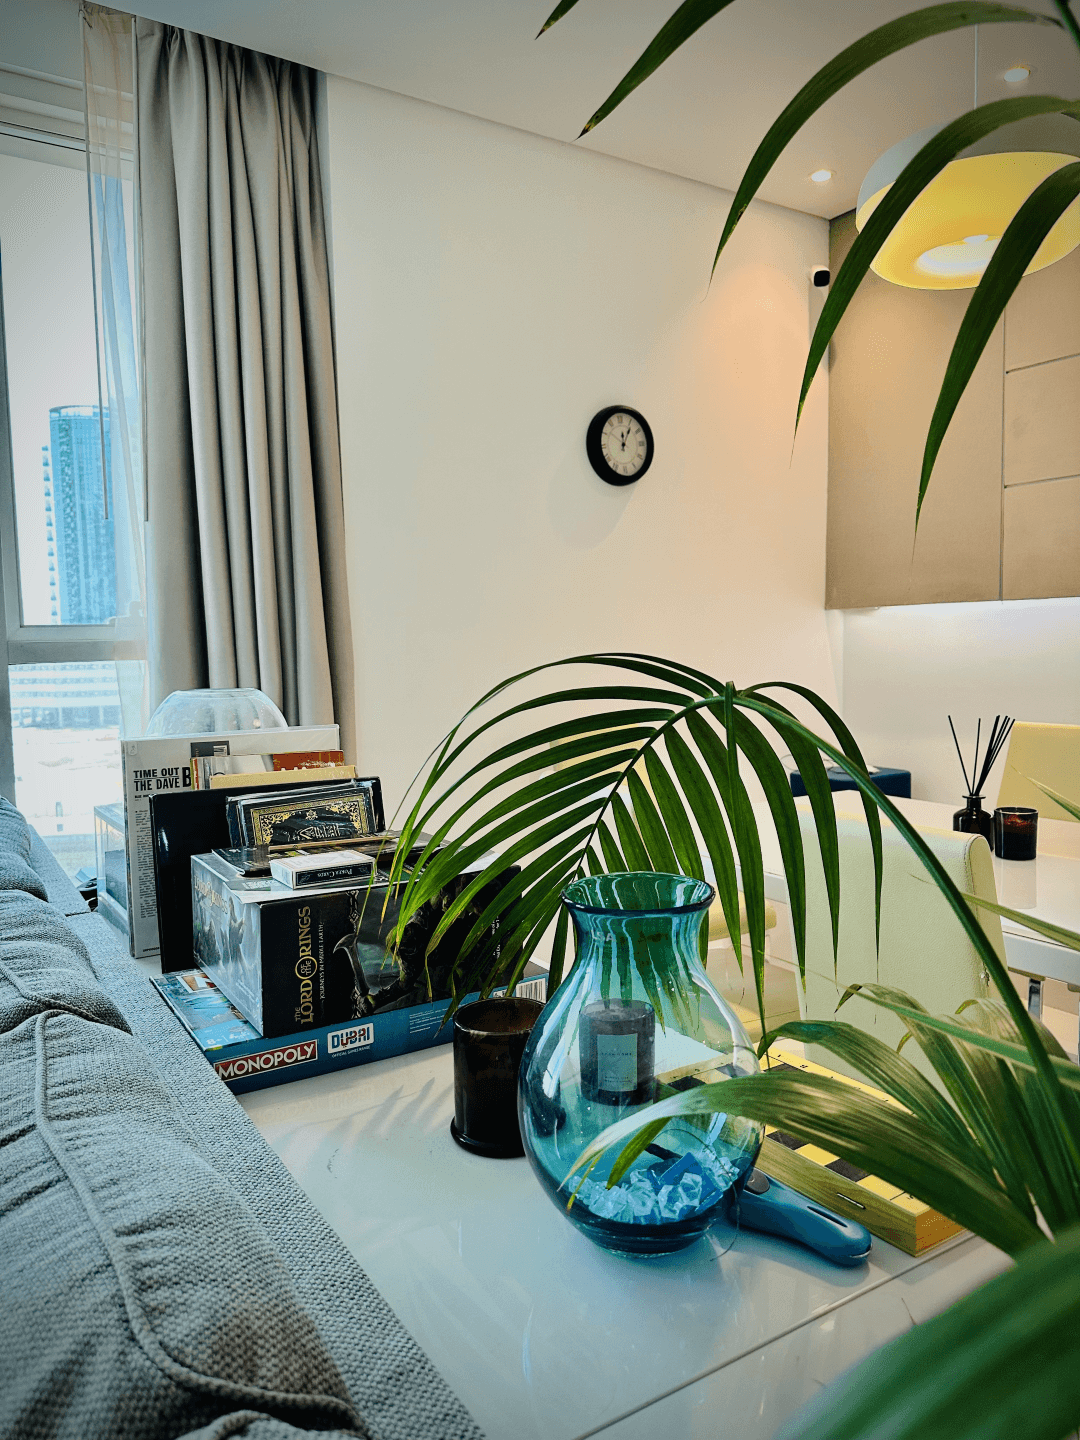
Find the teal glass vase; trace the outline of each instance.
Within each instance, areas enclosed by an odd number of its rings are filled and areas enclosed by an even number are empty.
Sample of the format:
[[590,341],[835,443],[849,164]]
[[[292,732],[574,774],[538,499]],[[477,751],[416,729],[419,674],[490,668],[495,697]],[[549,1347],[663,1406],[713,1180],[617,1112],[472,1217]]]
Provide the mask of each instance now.
[[757,1059],[745,1029],[708,980],[699,958],[698,935],[715,893],[708,883],[676,875],[643,872],[595,876],[572,883],[562,895],[576,931],[577,961],[539,1016],[521,1060],[518,1096],[519,1122],[525,1151],[542,1186],[563,1214],[594,1242],[613,1251],[636,1255],[669,1253],[694,1243],[724,1214],[755,1161],[762,1140],[761,1124],[735,1115],[710,1114],[672,1119],[613,1187],[606,1184],[624,1141],[609,1148],[583,1181],[581,1169],[569,1174],[582,1152],[605,1128],[677,1092],[759,1072]]

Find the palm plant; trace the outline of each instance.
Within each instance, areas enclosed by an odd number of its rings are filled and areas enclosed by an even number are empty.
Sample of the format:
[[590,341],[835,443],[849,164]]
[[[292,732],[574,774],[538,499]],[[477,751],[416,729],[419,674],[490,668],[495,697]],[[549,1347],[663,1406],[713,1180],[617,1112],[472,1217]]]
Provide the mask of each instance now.
[[[897,1436],[990,1435],[978,1376],[1005,1366],[1017,1337],[998,1309],[1000,1291],[1021,1297],[1021,1337],[1080,1360],[1080,1331],[1064,1322],[1073,1314],[1075,1284],[1055,1286],[1046,1303],[1033,1304],[1027,1288],[1046,1273],[1047,1235],[1062,1236],[1061,1263],[1075,1265],[1080,1223],[1080,1073],[1045,1029],[1029,1016],[970,906],[917,831],[874,785],[854,738],[828,704],[803,686],[777,683],[738,688],[676,661],[645,655],[605,653],[574,657],[524,672],[489,691],[452,730],[423,768],[391,870],[403,893],[397,931],[454,876],[481,863],[480,871],[448,908],[429,944],[432,949],[480,890],[495,890],[462,946],[455,983],[457,996],[517,979],[555,921],[549,995],[562,979],[569,937],[560,892],[582,874],[646,869],[714,878],[740,964],[739,885],[744,893],[764,1052],[778,1036],[824,1045],[899,1105],[864,1094],[825,1076],[780,1070],[685,1091],[613,1126],[580,1156],[573,1170],[587,1172],[606,1148],[623,1145],[608,1182],[613,1185],[672,1117],[724,1111],[771,1123],[895,1184],[1021,1260],[1015,1272],[965,1302],[964,1324],[981,1326],[956,1409],[954,1387],[922,1384],[916,1402],[896,1385],[892,1360],[877,1360],[871,1409],[859,1398],[867,1381],[853,1381],[843,1430],[829,1421],[806,1435],[869,1435],[886,1417]],[[984,962],[1001,998],[974,1004],[960,1017],[930,1015],[911,996],[879,986],[855,986],[864,997],[898,1015],[939,1076],[936,1089],[905,1056],[843,1021],[790,1023],[767,1035],[763,1001],[764,879],[759,832],[745,777],[757,777],[780,842],[800,973],[805,966],[805,857],[788,779],[767,734],[770,730],[793,756],[805,781],[819,842],[835,949],[839,926],[840,876],[835,814],[823,757],[843,768],[860,790],[874,857],[877,908],[880,915],[882,810],[917,854]],[[1080,1415],[1080,1369],[1073,1368],[1058,1405],[1032,1404],[1009,1431],[1053,1440]],[[563,667],[599,671],[604,683],[504,697]],[[991,907],[1080,950],[1080,937],[1001,907]],[[832,737],[817,736],[787,702],[815,711]],[[1014,1390],[1029,1401],[1040,1372],[1013,1373]],[[958,1323],[951,1312],[932,1324],[949,1338]],[[410,870],[404,858],[419,843],[419,860]]]
[[[1080,47],[1080,27],[1067,0],[1053,0],[1060,18],[989,0],[950,0],[906,14],[868,33],[839,54],[808,81],[777,118],[758,147],[739,184],[713,259],[713,270],[742,217],[784,149],[808,120],[840,89],[880,61],[922,40],[973,26],[1012,23],[1054,27]],[[876,255],[909,206],[941,171],[968,147],[1006,125],[1044,115],[1061,115],[1080,125],[1080,100],[1046,95],[1024,95],[981,105],[943,127],[910,160],[858,235],[833,282],[813,335],[802,381],[796,425],[817,370],[837,326]],[[956,338],[929,427],[924,450],[916,510],[916,526],[937,457],[958,404],[1000,316],[1044,239],[1080,191],[1080,162],[1057,169],[1033,191],[1007,227],[968,306]],[[582,135],[592,130],[705,24],[734,0],[684,0],[636,62],[584,126]],[[541,29],[541,35],[571,10],[579,0],[561,0]]]

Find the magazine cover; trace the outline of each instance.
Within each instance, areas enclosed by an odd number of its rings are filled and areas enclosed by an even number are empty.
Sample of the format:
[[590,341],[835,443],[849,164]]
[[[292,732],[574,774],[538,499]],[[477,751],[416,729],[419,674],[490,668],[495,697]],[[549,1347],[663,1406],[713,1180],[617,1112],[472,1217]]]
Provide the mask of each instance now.
[[262,755],[275,753],[336,751],[339,746],[339,728],[335,725],[178,736],[154,736],[121,741],[127,859],[129,940],[131,952],[135,959],[158,955],[159,945],[152,834],[149,803],[151,795],[192,791],[191,761],[198,756]]

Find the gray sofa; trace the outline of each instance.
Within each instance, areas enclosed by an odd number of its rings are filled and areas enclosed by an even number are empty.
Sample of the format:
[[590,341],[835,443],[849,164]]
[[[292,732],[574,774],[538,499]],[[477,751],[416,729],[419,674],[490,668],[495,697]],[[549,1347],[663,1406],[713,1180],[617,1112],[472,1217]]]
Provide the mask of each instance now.
[[257,1440],[354,1435],[390,1440],[480,1440],[476,1425],[261,1137],[133,962],[116,930],[91,912],[13,807],[0,800],[0,1362],[0,1437],[212,1440],[235,1435]]

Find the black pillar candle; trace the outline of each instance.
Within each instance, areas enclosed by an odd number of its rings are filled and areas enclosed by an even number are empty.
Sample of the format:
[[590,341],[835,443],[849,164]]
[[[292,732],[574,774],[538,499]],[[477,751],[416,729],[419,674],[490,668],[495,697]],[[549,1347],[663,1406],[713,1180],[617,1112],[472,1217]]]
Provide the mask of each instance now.
[[654,1077],[655,1012],[647,1002],[612,999],[590,1003],[582,1010],[579,1031],[579,1056],[581,1075],[581,1093],[588,1100],[614,1106],[649,1103],[653,1099]]
[[453,1044],[455,1088],[455,1118],[450,1128],[455,1141],[473,1152],[491,1157],[508,1158],[524,1155],[517,1116],[517,1079],[521,1058],[532,1027],[544,1007],[539,1000],[513,997],[479,1001],[462,1007],[455,1013]]
[[1038,809],[1025,807],[999,807],[994,811],[993,818],[994,852],[997,857],[1007,860],[1021,861],[1035,859],[1037,850]]

